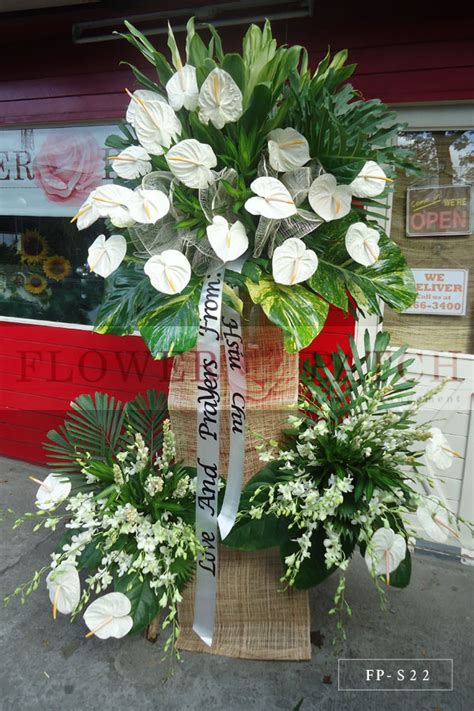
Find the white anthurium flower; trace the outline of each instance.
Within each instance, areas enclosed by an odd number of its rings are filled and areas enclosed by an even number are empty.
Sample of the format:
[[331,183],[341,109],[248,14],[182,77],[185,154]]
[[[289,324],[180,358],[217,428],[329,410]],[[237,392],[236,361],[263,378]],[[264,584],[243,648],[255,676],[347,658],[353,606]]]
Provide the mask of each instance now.
[[249,242],[244,225],[239,220],[231,224],[223,216],[214,216],[212,224],[206,228],[208,238],[212,248],[218,257],[224,262],[233,261],[242,255],[248,248]]
[[217,165],[217,159],[211,146],[201,143],[195,139],[187,139],[178,143],[169,150],[166,156],[167,163],[172,173],[185,185],[190,188],[201,189],[205,188],[214,181],[214,175],[211,169]]
[[353,196],[360,198],[370,198],[378,196],[384,191],[386,182],[394,182],[387,177],[383,169],[374,161],[367,161],[358,175],[352,182],[350,186]]
[[385,574],[387,586],[390,584],[390,573],[396,569],[405,558],[406,554],[406,541],[404,537],[389,528],[380,528],[373,535],[365,553],[365,561],[370,572],[373,569],[376,575],[381,575]]
[[135,193],[136,200],[131,204],[129,209],[131,217],[137,222],[148,224],[154,224],[168,213],[170,209],[170,202],[167,195],[160,190],[139,188]]
[[127,248],[127,243],[125,238],[121,235],[111,235],[108,239],[103,234],[98,236],[89,248],[87,261],[91,271],[104,278],[110,276],[121,264],[126,254]]
[[143,176],[152,171],[151,159],[149,155],[142,146],[131,146],[121,151],[117,156],[108,156],[108,159],[112,161],[112,166],[116,174],[123,179],[135,179]]
[[140,104],[139,101],[149,103],[157,102],[166,103],[166,100],[157,92],[143,89],[139,89],[131,93],[127,91],[130,98],[130,102],[126,112],[126,121],[133,126],[135,125],[135,116],[137,108]]
[[149,153],[155,155],[163,155],[164,149],[170,147],[182,130],[181,124],[174,111],[165,101],[157,100],[149,101],[141,97],[137,97],[136,94],[130,94],[131,98],[137,105],[133,115],[133,124],[139,141],[142,147]]
[[100,214],[96,206],[92,202],[89,195],[89,197],[81,206],[76,214],[71,220],[72,223],[76,222],[78,230],[82,230],[88,228],[100,218]]
[[35,503],[38,509],[47,511],[55,507],[68,497],[71,490],[71,482],[62,475],[51,473],[42,481],[30,476],[30,480],[38,484],[39,488],[36,495],[36,499]]
[[110,184],[99,187],[92,191],[89,197],[90,202],[98,212],[100,217],[108,217],[115,226],[120,227],[126,227],[131,225],[134,221],[129,212],[129,206],[135,201],[135,194],[133,190],[119,185]]
[[289,217],[297,213],[297,208],[288,190],[282,182],[276,178],[264,176],[256,179],[251,183],[250,188],[257,196],[248,199],[245,203],[245,209],[250,213],[254,215],[260,215],[270,219],[281,219]]
[[46,579],[46,583],[50,600],[53,605],[53,618],[55,621],[58,611],[62,614],[70,614],[79,605],[81,588],[79,575],[75,566],[69,563],[64,562],[50,572]]
[[90,637],[94,635],[100,639],[106,639],[112,637],[117,638],[121,638],[128,634],[133,626],[133,620],[130,614],[131,610],[131,604],[129,598],[121,592],[111,592],[97,599],[89,605],[85,612],[83,617],[86,624],[90,631],[85,637]]
[[350,186],[346,185],[338,185],[335,177],[331,174],[325,173],[314,180],[309,189],[308,198],[310,204],[314,211],[327,222],[341,218],[348,214],[351,208],[352,194]]
[[268,136],[268,144],[269,160],[271,167],[278,171],[291,171],[303,166],[310,160],[309,147],[308,143],[304,136],[293,128],[289,127],[284,129],[278,128],[270,132]]
[[418,507],[416,512],[419,523],[425,534],[431,539],[439,543],[444,543],[448,538],[448,533],[451,533],[455,538],[459,539],[459,534],[453,528],[449,526],[448,521],[447,513],[437,500],[431,498],[427,498]]
[[179,251],[174,249],[165,250],[160,254],[152,257],[145,263],[144,270],[149,278],[152,285],[159,292],[171,295],[180,293],[185,288],[189,281],[191,276],[191,266],[186,256]]
[[377,262],[380,254],[380,248],[378,243],[380,238],[379,232],[376,229],[368,227],[364,222],[359,222],[351,225],[348,230],[345,237],[345,245],[348,253],[354,261],[366,267],[373,265]]
[[222,129],[225,124],[237,121],[241,116],[243,112],[242,105],[242,94],[237,84],[229,73],[219,68],[216,68],[212,70],[203,83],[200,90],[198,99],[199,113],[199,120],[206,125],[211,121],[215,128]]
[[462,456],[451,448],[447,439],[439,428],[433,427],[431,430],[431,436],[426,445],[425,454],[430,463],[434,464],[439,470],[446,470],[450,468],[455,458],[462,458]]
[[275,282],[287,285],[293,285],[305,281],[313,275],[317,269],[318,265],[318,258],[315,252],[311,249],[307,249],[305,244],[300,238],[289,238],[281,245],[275,249],[272,260],[272,271]]
[[196,75],[196,70],[194,66],[187,64],[178,68],[177,72],[170,78],[166,85],[166,89],[169,103],[174,110],[178,111],[183,107],[189,111],[193,111],[198,107],[199,90]]

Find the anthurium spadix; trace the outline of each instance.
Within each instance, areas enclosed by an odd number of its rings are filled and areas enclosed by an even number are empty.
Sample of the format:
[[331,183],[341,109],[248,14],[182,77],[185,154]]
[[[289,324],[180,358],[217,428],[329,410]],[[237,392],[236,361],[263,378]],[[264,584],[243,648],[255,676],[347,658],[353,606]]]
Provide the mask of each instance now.
[[111,235],[108,239],[103,234],[98,236],[88,250],[88,264],[91,271],[106,279],[109,276],[120,266],[126,254],[127,248],[126,239],[121,235]]
[[367,546],[365,556],[365,560],[369,571],[373,571],[377,575],[385,575],[387,585],[390,585],[390,573],[394,571],[406,557],[406,541],[404,537],[389,528],[380,528],[375,532]]
[[53,619],[56,619],[56,614],[58,610],[61,614],[70,614],[77,606],[80,600],[80,594],[81,588],[79,575],[77,570],[74,565],[64,562],[49,573],[46,579],[46,583],[50,600],[53,605]]
[[151,157],[142,146],[129,146],[117,155],[107,157],[112,161],[112,166],[116,174],[123,179],[135,179],[143,176],[152,171]]
[[314,180],[309,189],[308,198],[310,205],[317,214],[326,221],[330,221],[342,218],[350,212],[352,196],[351,188],[347,185],[338,185],[336,179],[333,175],[327,173],[320,176]]
[[446,510],[442,507],[438,501],[427,497],[417,509],[417,517],[421,527],[426,535],[431,539],[439,543],[444,543],[448,538],[448,534],[452,533],[455,538],[459,538],[459,534],[449,526],[447,514]]
[[235,260],[243,254],[247,250],[249,242],[244,225],[239,220],[231,224],[223,216],[214,216],[212,224],[206,228],[208,238],[212,248],[218,257],[224,262]]
[[133,620],[130,614],[131,610],[131,604],[129,598],[121,592],[111,592],[97,599],[89,605],[84,614],[84,620],[90,631],[85,637],[90,637],[94,635],[100,639],[106,639],[112,637],[117,638],[121,638],[128,634],[133,626]]
[[139,142],[144,149],[151,154],[156,155],[162,155],[165,148],[169,148],[172,143],[182,131],[181,124],[174,111],[165,101],[159,100],[150,100],[138,96],[136,91],[134,94],[130,94],[131,100],[136,103],[136,107],[132,115],[133,119],[133,123]]
[[169,104],[176,112],[183,108],[183,107],[189,111],[195,110],[198,105],[199,91],[196,75],[196,70],[194,66],[187,64],[178,68],[176,72],[169,80],[166,85],[166,88]]
[[189,281],[191,276],[191,266],[186,256],[176,249],[165,250],[160,254],[152,257],[145,263],[144,270],[149,278],[152,285],[159,292],[171,295],[179,293],[185,288]]
[[308,143],[304,136],[293,128],[289,127],[284,129],[278,128],[270,132],[268,136],[268,144],[269,160],[271,167],[278,171],[291,171],[303,166],[310,160],[309,147]]
[[249,198],[245,203],[245,209],[250,213],[254,215],[260,215],[270,219],[283,219],[291,216],[297,213],[297,208],[288,190],[282,182],[276,178],[264,176],[256,179],[251,183],[250,187],[257,197]]
[[200,90],[198,99],[199,113],[199,120],[206,125],[210,122],[218,129],[222,129],[225,124],[237,121],[241,116],[243,111],[242,106],[242,94],[237,84],[229,73],[219,68],[215,68],[209,74],[203,83]]
[[35,503],[38,509],[43,510],[49,510],[55,507],[68,497],[71,490],[71,482],[61,475],[51,473],[42,481],[32,477],[28,477],[33,481],[39,485],[36,497]]
[[305,281],[313,275],[317,269],[318,265],[318,258],[315,252],[311,249],[307,249],[305,244],[301,239],[295,238],[289,238],[281,245],[275,249],[272,260],[272,271],[275,282],[287,285],[292,285]]
[[378,260],[380,252],[379,242],[380,236],[379,232],[375,229],[368,227],[364,222],[359,222],[351,225],[348,230],[345,237],[345,245],[348,253],[354,261],[367,267],[372,265]]
[[[119,185],[110,184],[108,185],[100,186],[91,192],[87,200],[81,207],[73,220],[77,219],[79,224],[79,219],[86,216],[91,209],[95,220],[89,222],[87,226],[100,217],[108,217],[116,227],[126,227],[131,225],[134,221],[128,209],[135,199],[133,190]],[[84,223],[80,228],[84,229]]]
[[126,121],[135,127],[135,116],[137,108],[140,104],[140,99],[143,103],[162,102],[166,103],[165,98],[158,93],[153,91],[142,89],[138,89],[131,94],[127,92],[131,98],[126,113]]
[[170,202],[166,194],[159,190],[140,188],[134,192],[135,199],[131,204],[129,209],[131,217],[137,222],[148,224],[154,224],[168,213],[170,208]]
[[431,430],[431,436],[426,445],[425,455],[429,461],[441,470],[446,470],[450,468],[453,462],[455,457],[462,458],[460,454],[451,448],[447,439],[439,428],[433,427]]
[[383,169],[374,161],[367,161],[358,175],[352,182],[350,186],[353,196],[361,198],[371,198],[380,195],[385,189],[387,182],[393,182],[386,175]]
[[99,212],[89,196],[89,197],[81,206],[76,214],[72,219],[71,222],[75,222],[79,231],[87,228],[96,222],[100,217]]
[[217,159],[211,146],[201,143],[195,139],[187,139],[178,143],[169,150],[166,156],[167,163],[172,173],[185,185],[190,188],[201,189],[206,187],[215,180],[212,170],[217,164]]

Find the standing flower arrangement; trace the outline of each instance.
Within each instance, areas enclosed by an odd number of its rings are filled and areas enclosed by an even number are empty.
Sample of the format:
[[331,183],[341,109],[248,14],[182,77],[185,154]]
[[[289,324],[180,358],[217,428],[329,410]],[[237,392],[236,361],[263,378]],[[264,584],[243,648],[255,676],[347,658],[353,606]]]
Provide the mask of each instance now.
[[18,517],[15,527],[27,520],[37,520],[35,531],[42,527],[54,530],[63,523],[66,530],[49,564],[35,573],[31,581],[19,586],[6,600],[18,595],[21,601],[39,586],[41,577],[45,576],[54,620],[59,612],[76,618],[80,613],[89,630],[86,637],[119,637],[145,629],[164,610],[162,628],[170,626],[171,632],[165,644],[165,651],[173,651],[179,630],[176,614],[182,590],[192,576],[198,548],[194,527],[195,470],[175,462],[174,437],[167,419],[164,398],[151,391],[124,405],[98,393],[92,398],[84,394],[71,404],[73,412],[58,431],[50,431],[47,446],[54,471],[42,481],[33,479],[39,486],[36,498],[37,512]]
[[472,529],[472,524],[451,513],[443,501],[431,493],[433,482],[423,471],[421,456],[441,468],[449,468],[457,454],[438,428],[414,422],[417,412],[443,387],[443,383],[419,398],[415,396],[416,381],[409,378],[408,369],[413,360],[403,360],[404,347],[388,353],[389,335],[379,333],[371,349],[367,333],[365,341],[366,356],[360,359],[352,342],[352,367],[342,349],[334,356],[331,370],[317,356],[313,364],[306,362],[302,382],[302,396],[298,416],[291,416],[284,444],[274,441],[257,444],[265,467],[253,477],[243,491],[238,522],[225,542],[228,546],[249,551],[279,545],[284,569],[283,580],[299,589],[316,586],[337,570],[342,574],[335,598],[342,612],[348,606],[344,599],[345,573],[355,549],[359,549],[379,590],[383,594],[382,582],[388,586],[405,587],[410,582],[411,562],[409,543],[416,533],[407,515],[416,514],[419,526],[428,538],[444,542],[450,533],[459,539],[458,523],[462,522]]
[[394,121],[395,115],[378,101],[363,101],[347,80],[353,72],[345,51],[324,58],[314,72],[309,69],[306,50],[298,46],[278,48],[268,21],[262,29],[252,24],[245,35],[241,54],[225,54],[217,31],[211,26],[208,46],[195,31],[192,18],[187,25],[185,53],[180,52],[170,27],[168,35],[171,63],[130,23],[123,37],[142,53],[157,72],[156,82],[131,66],[140,88],[131,93],[122,134],[109,137],[107,143],[116,152],[109,158],[117,177],[114,184],[94,188],[74,218],[80,230],[105,217],[114,230],[111,238],[101,234],[90,248],[89,267],[107,279],[106,296],[97,316],[96,331],[123,335],[138,329],[155,358],[180,353],[195,346],[199,328],[199,298],[206,274],[219,267],[224,268],[224,300],[239,310],[242,303],[231,289],[238,286],[283,331],[286,350],[295,352],[310,344],[324,326],[330,303],[347,311],[350,297],[363,312],[378,312],[378,298],[397,310],[407,309],[416,297],[413,278],[400,251],[377,223],[374,208],[385,204],[395,168],[411,169],[407,152],[391,143],[401,126]]

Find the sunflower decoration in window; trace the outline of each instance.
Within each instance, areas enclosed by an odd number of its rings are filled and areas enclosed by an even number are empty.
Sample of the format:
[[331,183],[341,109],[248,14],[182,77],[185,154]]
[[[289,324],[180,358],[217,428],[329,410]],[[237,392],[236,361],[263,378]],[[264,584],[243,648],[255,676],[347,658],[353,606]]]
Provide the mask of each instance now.
[[66,257],[59,255],[52,255],[44,260],[42,265],[45,275],[50,279],[57,282],[63,281],[67,277],[71,275],[72,271],[72,267],[70,262]]
[[48,245],[46,240],[37,229],[27,229],[20,235],[20,249],[21,261],[28,264],[41,264],[48,254]]
[[24,289],[31,294],[35,295],[39,295],[46,291],[48,284],[47,280],[40,274],[33,273],[26,276],[24,284]]

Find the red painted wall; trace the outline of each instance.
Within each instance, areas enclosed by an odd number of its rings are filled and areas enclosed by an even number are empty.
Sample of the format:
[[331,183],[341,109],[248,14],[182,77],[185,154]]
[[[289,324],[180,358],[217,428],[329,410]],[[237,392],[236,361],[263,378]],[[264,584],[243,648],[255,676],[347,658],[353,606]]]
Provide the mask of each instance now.
[[[322,5],[316,2],[314,18],[274,23],[274,30],[280,42],[305,44],[314,66],[330,46],[333,51],[346,47],[350,49],[350,60],[359,63],[354,82],[366,98],[377,96],[387,102],[426,102],[474,99],[474,74],[473,29],[465,14],[439,12],[411,7],[408,15],[398,3],[395,12],[390,5],[370,2],[361,3],[343,2]],[[71,399],[82,393],[104,390],[125,401],[146,388],[167,389],[171,361],[158,362],[152,360],[140,338],[101,336],[88,331],[0,322],[0,453],[33,462],[44,462],[41,443],[48,429],[59,425]],[[130,71],[119,66],[120,59],[130,61],[152,75],[153,71],[125,41],[97,44],[73,45],[70,31],[74,22],[128,14],[123,3],[113,3],[110,7],[99,6],[66,8],[25,13],[4,13],[0,27],[0,66],[8,69],[0,79],[0,125],[11,126],[115,119],[121,117],[128,100],[123,89],[134,85]],[[353,318],[331,308],[327,326],[310,349],[328,355],[339,343],[346,351],[354,325]],[[242,28],[229,28],[222,32],[226,48],[238,48]],[[130,14],[157,10],[156,3],[143,0],[129,4]],[[195,0],[186,2],[160,2],[159,10],[196,5]],[[153,39],[163,50],[166,42],[162,36]],[[215,4],[209,0],[201,0],[200,5]]]
[[[41,445],[48,430],[61,424],[71,400],[83,393],[106,392],[122,401],[132,399],[136,393],[151,388],[167,392],[172,363],[172,359],[154,362],[140,337],[132,336],[121,337],[96,334],[90,331],[0,321],[0,454],[37,463],[44,463],[44,453]],[[300,355],[303,360],[313,350],[327,357],[339,342],[344,351],[348,349],[348,336],[353,333],[354,321],[334,307],[330,312],[325,329],[309,348]]]

